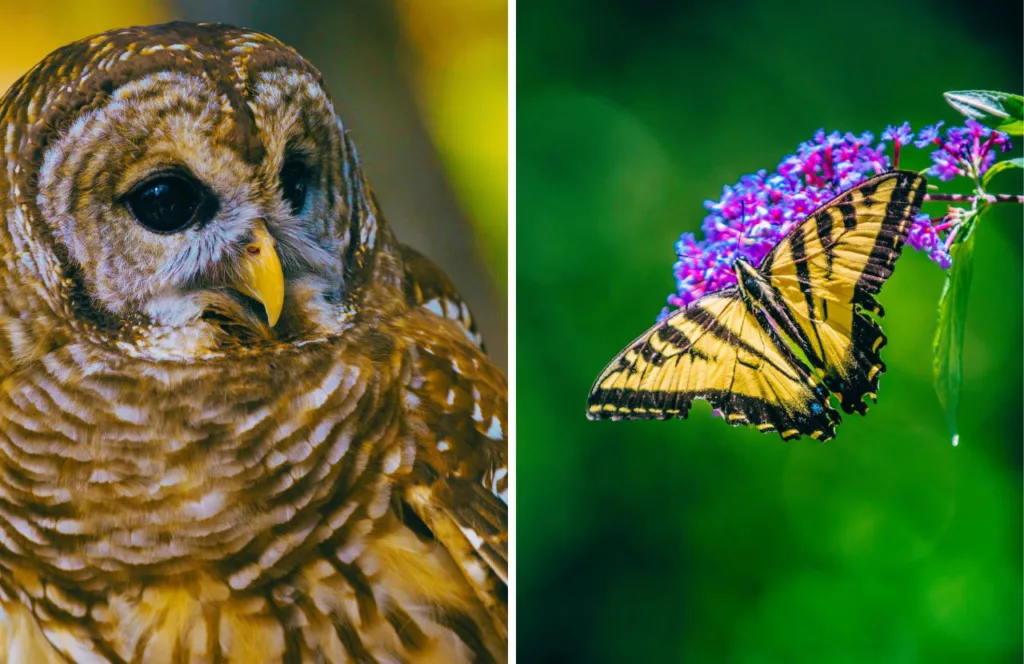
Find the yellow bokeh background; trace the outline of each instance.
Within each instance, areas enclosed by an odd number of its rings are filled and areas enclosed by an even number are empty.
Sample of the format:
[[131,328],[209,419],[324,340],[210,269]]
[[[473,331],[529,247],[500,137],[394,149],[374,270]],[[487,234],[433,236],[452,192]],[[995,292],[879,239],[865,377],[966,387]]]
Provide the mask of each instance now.
[[91,0],[84,2],[72,0],[53,0],[43,3],[29,3],[10,0],[0,0],[0,16],[4,17],[4,27],[0,33],[0,89],[5,90],[26,71],[53,50],[67,43],[105,30],[132,25],[143,25],[171,20],[171,13],[164,3],[143,1]]
[[476,225],[482,253],[498,279],[507,273],[507,83],[507,3],[503,0],[399,0],[397,4],[402,29],[416,56],[411,68],[418,98],[425,121],[455,189],[469,217]]

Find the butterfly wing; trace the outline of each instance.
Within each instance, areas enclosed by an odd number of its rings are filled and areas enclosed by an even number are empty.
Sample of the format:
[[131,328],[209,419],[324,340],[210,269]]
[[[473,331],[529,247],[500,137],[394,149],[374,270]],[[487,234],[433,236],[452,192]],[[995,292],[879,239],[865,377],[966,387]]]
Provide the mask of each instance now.
[[878,351],[887,342],[880,326],[863,312],[862,308],[881,316],[885,314],[874,297],[891,274],[907,237],[912,220],[919,210],[926,188],[926,179],[912,172],[897,171],[872,178],[841,194],[800,223],[766,256],[761,266],[761,274],[772,285],[794,326],[784,325],[784,330],[804,351],[811,363],[822,372],[825,386],[837,395],[844,411],[864,414],[867,409],[863,396],[875,398],[879,377],[886,370]]
[[589,419],[650,419],[685,418],[695,397],[710,402],[730,425],[750,424],[762,431],[776,430],[786,440],[806,435],[823,440],[832,439],[839,415],[829,406],[827,390],[781,339],[759,308],[750,306],[735,289],[726,289],[700,299],[651,328],[619,354],[597,379],[588,401]]

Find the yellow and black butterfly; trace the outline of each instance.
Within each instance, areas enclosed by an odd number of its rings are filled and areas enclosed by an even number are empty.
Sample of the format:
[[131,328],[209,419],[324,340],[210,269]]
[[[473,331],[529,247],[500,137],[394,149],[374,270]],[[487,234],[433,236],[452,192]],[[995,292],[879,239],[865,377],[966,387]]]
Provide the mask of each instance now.
[[[866,413],[865,395],[875,399],[880,375],[886,370],[878,351],[887,341],[879,325],[864,310],[882,317],[883,310],[874,297],[891,274],[925,194],[926,180],[914,172],[895,171],[868,179],[830,201],[795,226],[766,256],[758,269],[738,258],[733,265],[738,285],[702,297],[648,330],[618,355],[596,380],[587,403],[589,419],[662,419],[686,417],[694,398],[707,399],[730,425],[753,425],[763,432],[778,431],[785,441],[805,435],[821,440],[831,439],[842,417],[830,404],[829,394],[833,392],[845,412]],[[796,346],[813,369],[793,351]]]

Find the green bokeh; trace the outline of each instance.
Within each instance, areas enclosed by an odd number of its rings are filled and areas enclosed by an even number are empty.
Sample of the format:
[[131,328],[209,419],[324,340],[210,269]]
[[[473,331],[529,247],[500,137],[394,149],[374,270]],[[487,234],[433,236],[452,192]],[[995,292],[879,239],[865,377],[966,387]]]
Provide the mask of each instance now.
[[[889,123],[960,122],[940,97],[944,90],[974,88],[1021,91],[1020,6],[869,0],[859,3],[736,3],[697,5],[653,1],[519,0],[517,31],[517,656],[526,662],[999,662],[1021,660],[1022,212],[1009,205],[981,221],[966,341],[961,445],[954,449],[931,383],[931,341],[943,273],[922,255],[908,250],[884,290],[887,374],[868,417],[846,416],[836,440],[824,445],[805,439],[791,443],[715,420],[701,401],[685,422],[587,422],[584,401],[593,380],[613,355],[651,324],[672,287],[673,243],[681,231],[698,230],[705,201],[746,173],[773,166],[818,128],[879,132]],[[998,191],[1022,194],[1020,177],[1000,176]],[[901,165],[921,169],[927,158],[919,153]]]

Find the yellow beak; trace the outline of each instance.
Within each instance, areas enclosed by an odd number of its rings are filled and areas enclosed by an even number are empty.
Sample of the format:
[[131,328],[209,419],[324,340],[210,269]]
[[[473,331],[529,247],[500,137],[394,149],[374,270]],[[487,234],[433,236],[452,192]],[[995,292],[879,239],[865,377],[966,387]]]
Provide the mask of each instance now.
[[275,247],[275,242],[261,222],[253,230],[254,240],[245,247],[240,266],[240,277],[235,286],[240,292],[260,302],[264,307],[269,324],[272,328],[278,321],[282,310],[284,293],[284,281],[282,269]]

